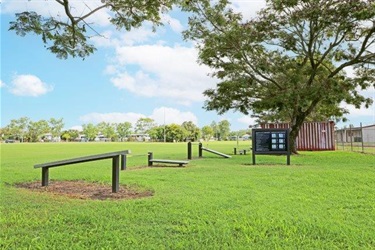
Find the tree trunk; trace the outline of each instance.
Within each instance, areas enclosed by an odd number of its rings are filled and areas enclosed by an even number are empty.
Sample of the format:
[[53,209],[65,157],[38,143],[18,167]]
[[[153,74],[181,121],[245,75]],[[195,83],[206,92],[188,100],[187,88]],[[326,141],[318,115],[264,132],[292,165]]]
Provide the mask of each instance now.
[[292,154],[298,154],[296,144],[296,138],[298,134],[299,131],[296,130],[292,128],[289,135],[289,142],[290,150]]
[[292,154],[298,154],[297,150],[296,139],[306,117],[304,114],[298,114],[291,124],[291,130],[289,136],[289,143],[290,149]]

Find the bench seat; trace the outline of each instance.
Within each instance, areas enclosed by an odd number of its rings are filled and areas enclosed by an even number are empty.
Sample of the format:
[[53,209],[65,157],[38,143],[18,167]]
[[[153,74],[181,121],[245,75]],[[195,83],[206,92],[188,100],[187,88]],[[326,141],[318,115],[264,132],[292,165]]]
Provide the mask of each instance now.
[[175,164],[179,164],[177,165],[181,166],[185,165],[189,163],[189,161],[176,160],[160,159],[150,159],[149,162],[152,163],[158,163]]

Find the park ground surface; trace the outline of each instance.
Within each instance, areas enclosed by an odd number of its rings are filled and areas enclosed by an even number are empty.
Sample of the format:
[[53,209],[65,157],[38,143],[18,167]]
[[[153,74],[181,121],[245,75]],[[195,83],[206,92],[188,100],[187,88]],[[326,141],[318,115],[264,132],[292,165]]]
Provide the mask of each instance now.
[[[257,165],[252,165],[251,155],[233,155],[229,160],[204,151],[203,158],[197,158],[197,144],[193,149],[193,158],[186,167],[159,165],[147,168],[147,152],[153,152],[155,158],[187,160],[186,143],[39,143],[35,144],[1,144],[0,227],[0,249],[296,249],[375,249],[375,154],[337,151],[329,152],[301,152],[291,158],[291,166],[286,166],[286,156],[257,156]],[[128,168],[120,174],[120,192],[111,194],[111,160],[106,160],[52,168],[50,172],[51,183],[47,188],[40,185],[41,170],[32,168],[35,164],[127,149],[132,150],[127,162]],[[231,155],[234,147],[246,149],[250,147],[249,142],[208,142],[203,146]]]

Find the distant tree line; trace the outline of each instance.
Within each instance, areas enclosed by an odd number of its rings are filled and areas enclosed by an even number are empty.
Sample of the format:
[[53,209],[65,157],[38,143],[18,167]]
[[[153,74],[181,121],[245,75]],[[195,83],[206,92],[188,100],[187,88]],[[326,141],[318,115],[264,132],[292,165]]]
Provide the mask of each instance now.
[[21,142],[36,142],[44,139],[44,137],[48,132],[52,138],[59,137],[64,126],[63,118],[58,119],[52,118],[48,120],[44,120],[34,121],[27,117],[22,117],[18,119],[12,119],[8,125],[1,129],[1,139],[11,139],[18,140]]
[[115,123],[105,122],[101,122],[97,124],[89,123],[82,125],[82,131],[74,129],[63,130],[65,124],[62,118],[58,119],[54,118],[47,120],[32,121],[29,117],[22,117],[18,119],[12,119],[10,123],[1,129],[0,133],[2,140],[17,140],[21,142],[58,141],[78,141],[83,135],[86,141],[95,141],[99,136],[107,141],[128,141],[133,139],[132,135],[136,134],[149,136],[151,141],[158,141],[173,142],[207,140],[213,139],[218,140],[227,140],[232,136],[241,136],[249,132],[248,130],[234,131],[230,132],[230,125],[229,121],[225,120],[218,122],[213,121],[210,125],[203,126],[202,128],[197,127],[192,121],[186,121],[181,124],[158,125],[152,118],[142,118],[138,119],[134,126],[129,122]]

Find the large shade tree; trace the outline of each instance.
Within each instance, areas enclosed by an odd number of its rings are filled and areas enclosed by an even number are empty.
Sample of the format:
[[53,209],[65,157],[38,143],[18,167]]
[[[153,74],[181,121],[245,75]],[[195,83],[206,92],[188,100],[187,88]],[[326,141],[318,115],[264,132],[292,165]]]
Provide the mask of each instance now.
[[165,126],[166,140],[168,142],[179,142],[183,141],[186,137],[187,136],[187,132],[181,125],[175,124],[170,124]]
[[214,135],[214,131],[212,127],[208,125],[207,125],[203,127],[202,128],[202,137],[205,141],[209,141],[212,137]]
[[50,132],[52,136],[52,140],[56,140],[55,139],[60,137],[62,129],[63,129],[64,125],[63,118],[57,119],[53,118],[49,118],[51,119],[48,121],[50,128]]
[[82,127],[82,131],[84,135],[85,135],[87,140],[92,141],[94,141],[97,136],[98,132],[98,128],[94,124],[90,123],[86,124],[83,124]]
[[97,128],[98,132],[102,134],[108,140],[115,140],[116,136],[117,138],[116,131],[116,126],[114,123],[104,122],[99,122],[101,123],[97,124]]
[[30,121],[30,118],[26,117],[22,117],[18,119],[12,119],[9,125],[7,125],[7,130],[11,137],[13,138],[17,138],[22,142],[24,141],[24,137],[26,136]]
[[185,138],[193,141],[197,141],[200,136],[201,131],[200,130],[192,121],[186,121],[182,123],[181,126],[183,128],[186,130],[186,134],[187,138]]
[[135,125],[135,132],[143,134],[148,133],[149,130],[157,126],[154,120],[151,118],[150,118],[143,117],[138,119]]
[[[41,36],[43,42],[47,48],[58,57],[65,59],[69,56],[84,58],[93,53],[96,49],[90,38],[94,36],[101,36],[96,22],[92,22],[94,15],[101,11],[107,11],[109,15],[109,21],[118,29],[130,30],[141,26],[144,22],[149,21],[154,25],[154,29],[158,25],[162,24],[162,17],[163,13],[171,9],[176,0],[156,0],[152,1],[142,0],[92,0],[88,1],[78,0],[46,0],[42,2],[52,2],[57,3],[60,8],[60,14],[46,17],[34,11],[26,11],[16,14],[16,19],[10,23],[10,30],[14,31],[19,35],[24,36],[29,33]],[[76,7],[79,2],[85,6],[84,11]]]
[[227,140],[230,132],[230,125],[231,125],[229,121],[227,120],[223,120],[219,122],[218,125],[219,136],[219,140]]
[[124,122],[116,124],[116,128],[117,134],[121,141],[124,141],[125,138],[129,136],[131,132],[132,124],[129,122]]
[[157,141],[164,141],[165,143],[166,139],[165,137],[166,135],[165,133],[166,127],[165,125],[161,125],[159,126],[155,126],[151,128],[148,132],[149,135],[152,140]]
[[68,130],[62,131],[61,136],[61,138],[67,142],[68,141],[72,141],[76,140],[79,136],[79,131],[75,129],[70,129]]
[[[374,85],[375,70],[374,37],[375,27],[375,0],[267,0],[265,8],[253,19],[245,20],[241,13],[235,13],[226,0],[214,1],[191,1],[185,8],[196,13],[189,20],[190,27],[185,33],[185,38],[197,41],[200,62],[214,69],[213,76],[220,80],[215,88],[206,90],[204,94],[208,98],[205,104],[206,110],[215,110],[222,114],[231,109],[247,114],[251,113],[264,120],[282,120],[291,123],[291,148],[295,152],[295,140],[304,121],[314,116],[318,119],[343,116],[346,111],[339,103],[345,102],[359,108],[363,105],[368,107],[373,101],[361,95],[358,91]],[[354,69],[354,76],[347,75],[345,69]]]
[[37,142],[42,138],[44,134],[48,133],[50,129],[48,122],[48,121],[41,119],[43,120],[35,121],[37,122],[31,121],[29,122],[27,126],[28,127],[27,130],[28,130],[27,135],[29,137],[29,141],[32,142]]

